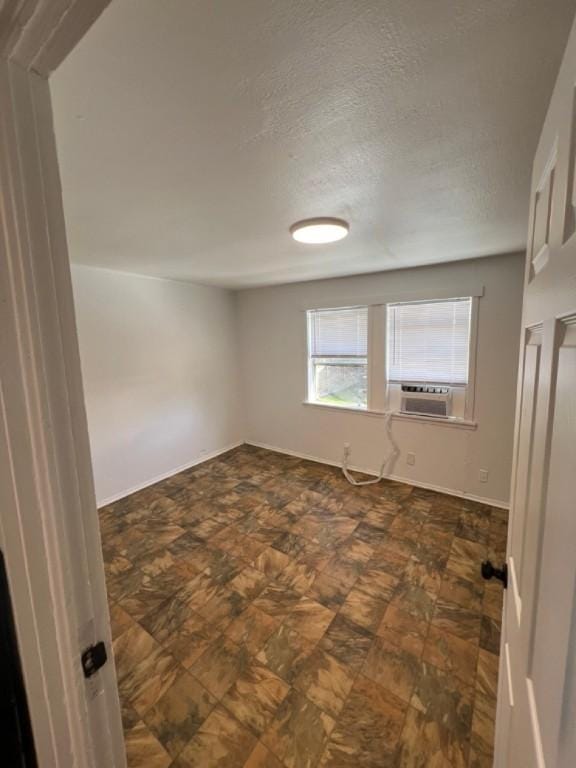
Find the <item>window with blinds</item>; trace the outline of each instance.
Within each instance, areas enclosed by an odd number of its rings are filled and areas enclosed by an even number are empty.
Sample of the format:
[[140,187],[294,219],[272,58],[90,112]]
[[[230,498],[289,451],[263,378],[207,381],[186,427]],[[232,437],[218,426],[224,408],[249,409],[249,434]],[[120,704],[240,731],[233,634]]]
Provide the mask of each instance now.
[[389,304],[387,311],[387,362],[388,380],[392,382],[417,382],[458,386],[466,386],[468,382],[471,316],[472,299],[468,298],[446,300]]
[[308,401],[334,405],[367,408],[367,395],[368,363],[367,359],[368,337],[368,307],[351,307],[345,308],[308,311],[308,346],[309,374]]

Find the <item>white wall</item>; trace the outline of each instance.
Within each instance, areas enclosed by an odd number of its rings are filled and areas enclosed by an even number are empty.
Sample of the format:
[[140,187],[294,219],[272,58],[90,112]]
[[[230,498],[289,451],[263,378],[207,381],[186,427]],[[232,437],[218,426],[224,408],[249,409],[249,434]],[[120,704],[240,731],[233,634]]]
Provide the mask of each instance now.
[[[304,405],[306,386],[306,341],[304,309],[316,306],[337,306],[381,299],[428,298],[465,295],[483,286],[485,292],[479,303],[479,317],[475,409],[476,430],[468,430],[446,425],[394,420],[393,427],[402,452],[392,473],[399,478],[507,504],[509,495],[524,261],[523,255],[510,255],[406,270],[248,290],[239,293],[240,339],[247,441],[291,451],[332,462],[340,462],[344,441],[352,444],[352,464],[376,472],[387,449],[382,417]],[[406,462],[406,451],[416,452],[416,464],[410,467]],[[479,469],[489,470],[488,483],[479,483]]]
[[235,305],[235,296],[230,291],[187,283],[148,278],[89,267],[73,266],[72,271],[84,385],[97,499],[99,503],[122,495],[240,441],[243,435],[239,405]]

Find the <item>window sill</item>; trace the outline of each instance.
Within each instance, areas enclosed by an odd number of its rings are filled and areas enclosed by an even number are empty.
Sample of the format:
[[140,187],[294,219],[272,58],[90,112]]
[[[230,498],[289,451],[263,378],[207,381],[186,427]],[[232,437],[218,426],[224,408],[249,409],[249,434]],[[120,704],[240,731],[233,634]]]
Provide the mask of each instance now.
[[[429,416],[423,416],[397,412],[392,413],[393,420],[421,423],[436,426],[469,430],[473,430],[477,429],[477,422],[460,419],[446,419],[441,417]],[[318,408],[332,412],[342,412],[360,414],[372,417],[382,418],[386,416],[386,412],[359,407],[357,408],[346,406],[339,406],[307,401],[303,401],[303,405],[309,407]]]

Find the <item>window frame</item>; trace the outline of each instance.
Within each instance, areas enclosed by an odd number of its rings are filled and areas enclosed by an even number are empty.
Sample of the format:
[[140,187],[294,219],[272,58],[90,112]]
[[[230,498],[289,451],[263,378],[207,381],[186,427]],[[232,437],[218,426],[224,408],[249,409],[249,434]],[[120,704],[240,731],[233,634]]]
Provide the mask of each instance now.
[[[471,305],[468,366],[468,381],[466,391],[463,417],[443,417],[412,415],[393,410],[392,415],[395,419],[468,429],[476,429],[478,423],[474,421],[476,401],[476,378],[478,343],[479,300],[484,290],[475,292],[465,291],[457,295],[427,296],[424,292],[417,298],[411,298],[387,296],[386,300],[355,301],[351,303],[337,303],[306,307],[304,314],[306,341],[305,355],[306,383],[303,405],[342,412],[359,413],[371,416],[383,417],[388,412],[389,394],[389,384],[387,366],[388,351],[387,346],[388,338],[387,317],[389,305],[405,303],[420,302],[447,301],[459,298],[470,298]],[[311,359],[310,325],[308,321],[309,312],[327,310],[352,309],[359,307],[367,307],[368,313],[367,340],[367,406],[339,405],[319,402],[311,398],[314,389],[312,380],[313,370]]]

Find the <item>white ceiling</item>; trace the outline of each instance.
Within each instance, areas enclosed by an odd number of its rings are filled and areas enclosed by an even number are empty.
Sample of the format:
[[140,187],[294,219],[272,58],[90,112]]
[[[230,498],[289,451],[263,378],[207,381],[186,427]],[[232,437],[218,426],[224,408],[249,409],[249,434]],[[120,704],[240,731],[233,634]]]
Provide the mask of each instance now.
[[[524,246],[532,158],[575,8],[572,0],[240,0],[115,0],[51,80],[71,258],[75,262],[146,274],[237,287],[360,273],[473,257],[520,249]],[[349,238],[328,246],[305,246],[292,241],[287,230],[295,220],[315,216],[338,216],[351,222]]]

